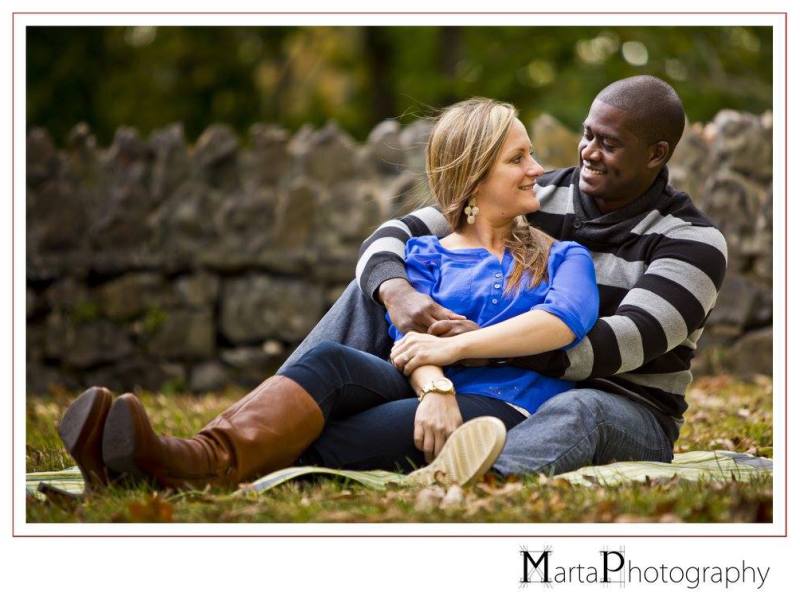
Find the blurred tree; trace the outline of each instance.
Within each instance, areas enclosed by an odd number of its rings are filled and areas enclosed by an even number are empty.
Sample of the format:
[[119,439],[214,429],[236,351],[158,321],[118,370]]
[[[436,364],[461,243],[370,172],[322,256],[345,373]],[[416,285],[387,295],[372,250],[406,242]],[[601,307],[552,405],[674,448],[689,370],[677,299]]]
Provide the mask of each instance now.
[[27,124],[47,127],[60,142],[76,122],[86,121],[105,144],[119,125],[133,125],[145,134],[170,122],[181,121],[192,140],[211,122],[227,122],[243,133],[255,121],[277,122],[293,130],[307,122],[318,126],[332,118],[360,139],[381,119],[395,116],[407,121],[464,97],[483,95],[511,101],[519,107],[525,121],[545,111],[577,129],[593,96],[611,80],[647,72],[673,83],[685,103],[690,120],[708,121],[723,107],[759,112],[772,107],[772,30],[767,27],[169,27],[131,27],[31,27],[27,28]]

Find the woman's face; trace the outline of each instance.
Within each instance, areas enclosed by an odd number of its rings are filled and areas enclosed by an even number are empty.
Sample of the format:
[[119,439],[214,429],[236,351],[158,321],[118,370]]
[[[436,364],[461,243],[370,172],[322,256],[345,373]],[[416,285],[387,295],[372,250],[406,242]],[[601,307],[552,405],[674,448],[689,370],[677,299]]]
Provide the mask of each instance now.
[[523,124],[519,119],[515,119],[510,128],[497,160],[486,178],[478,185],[476,198],[480,216],[493,222],[502,221],[539,210],[539,203],[533,189],[536,178],[544,172],[542,167],[533,159],[531,142]]

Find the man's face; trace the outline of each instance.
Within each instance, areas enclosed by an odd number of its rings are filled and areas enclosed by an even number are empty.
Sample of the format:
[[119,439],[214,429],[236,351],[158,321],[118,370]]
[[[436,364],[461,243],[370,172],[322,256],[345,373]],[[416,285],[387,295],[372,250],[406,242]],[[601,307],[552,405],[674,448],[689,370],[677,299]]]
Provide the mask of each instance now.
[[580,166],[580,178],[579,187],[582,192],[605,204],[617,208],[635,199],[645,192],[652,182],[653,174],[649,165],[648,147],[634,132],[631,121],[627,112],[595,99],[583,126],[583,135],[579,144]]

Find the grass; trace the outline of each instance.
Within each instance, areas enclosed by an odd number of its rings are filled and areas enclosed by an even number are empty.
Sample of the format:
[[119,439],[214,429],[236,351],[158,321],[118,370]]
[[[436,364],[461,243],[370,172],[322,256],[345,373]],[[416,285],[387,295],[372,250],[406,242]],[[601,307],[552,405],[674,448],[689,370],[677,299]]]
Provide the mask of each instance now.
[[[143,485],[133,489],[112,487],[81,500],[52,498],[46,501],[27,499],[27,522],[309,522],[663,522],[772,522],[772,477],[764,476],[753,481],[693,482],[677,479],[610,486],[576,487],[562,480],[537,476],[499,480],[489,475],[481,483],[463,490],[433,486],[422,490],[400,489],[379,492],[337,480],[287,483],[261,496],[235,498],[218,489],[176,493],[154,491]],[[725,449],[772,457],[772,380],[761,377],[747,381],[725,376],[700,379],[693,384],[688,397],[690,408],[675,451]],[[28,471],[60,470],[74,464],[57,437],[56,424],[73,396],[56,390],[50,396],[28,397],[26,463]],[[241,394],[241,390],[228,390],[223,394],[206,396],[141,394],[157,430],[190,436]]]

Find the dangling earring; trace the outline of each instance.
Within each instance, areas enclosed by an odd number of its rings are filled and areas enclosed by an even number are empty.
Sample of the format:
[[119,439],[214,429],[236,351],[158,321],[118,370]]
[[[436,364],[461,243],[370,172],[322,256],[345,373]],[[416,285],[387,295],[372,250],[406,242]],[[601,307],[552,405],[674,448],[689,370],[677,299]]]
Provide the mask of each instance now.
[[467,224],[475,224],[475,219],[480,209],[476,205],[476,200],[474,196],[469,199],[470,200],[468,204],[464,209],[464,212],[467,216]]

